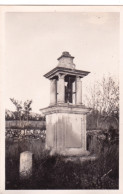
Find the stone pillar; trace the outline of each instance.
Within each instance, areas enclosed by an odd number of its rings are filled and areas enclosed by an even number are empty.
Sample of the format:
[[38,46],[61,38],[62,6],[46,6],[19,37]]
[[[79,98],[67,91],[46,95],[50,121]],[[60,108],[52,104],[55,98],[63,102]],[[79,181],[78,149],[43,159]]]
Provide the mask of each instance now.
[[75,106],[76,102],[76,91],[75,80],[72,84],[72,102]]
[[80,77],[76,77],[76,103],[77,105],[81,105],[82,103],[82,85],[81,78]]
[[64,103],[65,101],[65,91],[64,78],[65,75],[61,74],[63,75],[59,74],[58,77],[59,77],[57,87],[57,95],[58,93],[57,98],[57,102],[60,103]]
[[56,95],[57,97],[56,93],[57,93],[56,81],[57,80],[54,79],[50,80],[50,105],[56,104]]

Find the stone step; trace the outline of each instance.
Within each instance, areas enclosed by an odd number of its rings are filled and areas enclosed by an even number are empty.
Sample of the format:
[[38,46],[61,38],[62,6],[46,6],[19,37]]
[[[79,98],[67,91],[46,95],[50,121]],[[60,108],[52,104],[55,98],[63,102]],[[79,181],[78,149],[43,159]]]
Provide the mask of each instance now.
[[67,161],[75,162],[79,162],[82,161],[80,162],[89,161],[93,161],[97,159],[97,156],[95,155],[90,155],[88,156],[70,156],[64,157],[64,159],[67,163]]

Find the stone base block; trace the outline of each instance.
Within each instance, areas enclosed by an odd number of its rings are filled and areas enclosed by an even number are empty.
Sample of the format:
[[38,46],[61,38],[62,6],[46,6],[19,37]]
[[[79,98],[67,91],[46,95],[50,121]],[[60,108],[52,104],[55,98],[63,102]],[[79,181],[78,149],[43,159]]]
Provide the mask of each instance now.
[[93,155],[88,155],[90,156],[70,156],[64,157],[64,161],[67,162],[69,161],[74,162],[76,163],[81,162],[81,163],[87,161],[93,161],[97,159],[97,156]]
[[60,150],[53,149],[50,151],[50,155],[59,154],[65,156],[87,156],[91,153],[90,152],[86,150],[78,149],[70,148],[72,149]]
[[81,106],[69,106],[65,105],[61,106],[57,106],[49,107],[44,111],[46,115],[46,149],[52,150],[51,151],[51,155],[56,154],[54,153],[66,156],[77,156],[89,155],[89,152],[87,151],[86,144],[86,113],[89,111]]

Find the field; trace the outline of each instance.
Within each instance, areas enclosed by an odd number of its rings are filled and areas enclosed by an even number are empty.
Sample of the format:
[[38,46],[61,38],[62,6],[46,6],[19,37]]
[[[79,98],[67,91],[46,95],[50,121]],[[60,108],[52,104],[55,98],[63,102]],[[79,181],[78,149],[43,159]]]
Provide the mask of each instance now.
[[[76,162],[64,160],[66,159],[60,155],[50,156],[48,152],[44,150],[44,142],[41,141],[41,139],[27,139],[19,140],[15,143],[11,138],[6,140],[6,189],[12,190],[25,189],[118,189],[119,181],[119,157],[118,152],[119,154],[119,149],[118,142],[114,141],[104,145],[105,147],[100,153],[95,161],[89,161],[81,162],[78,157]],[[20,180],[19,175],[19,159],[20,153],[27,150],[33,152],[33,166],[32,177],[28,181],[24,181]]]

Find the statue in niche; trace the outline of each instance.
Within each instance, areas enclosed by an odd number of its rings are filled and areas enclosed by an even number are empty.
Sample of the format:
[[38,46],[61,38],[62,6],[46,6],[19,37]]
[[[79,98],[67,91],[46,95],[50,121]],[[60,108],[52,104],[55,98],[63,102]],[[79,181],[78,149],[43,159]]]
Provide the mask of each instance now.
[[65,87],[65,103],[72,103],[72,83],[70,79],[70,76],[66,86]]

